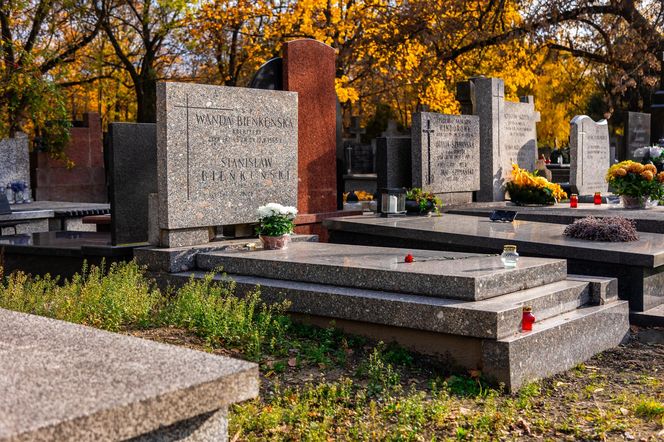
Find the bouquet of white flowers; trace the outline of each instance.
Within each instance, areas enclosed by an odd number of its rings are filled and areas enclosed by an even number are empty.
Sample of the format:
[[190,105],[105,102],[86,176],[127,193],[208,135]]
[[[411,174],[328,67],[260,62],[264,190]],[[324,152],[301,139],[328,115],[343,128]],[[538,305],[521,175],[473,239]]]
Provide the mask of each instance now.
[[292,233],[294,226],[294,220],[297,213],[297,208],[290,206],[285,206],[274,203],[270,203],[257,209],[260,224],[257,230],[257,234],[264,236],[279,236]]

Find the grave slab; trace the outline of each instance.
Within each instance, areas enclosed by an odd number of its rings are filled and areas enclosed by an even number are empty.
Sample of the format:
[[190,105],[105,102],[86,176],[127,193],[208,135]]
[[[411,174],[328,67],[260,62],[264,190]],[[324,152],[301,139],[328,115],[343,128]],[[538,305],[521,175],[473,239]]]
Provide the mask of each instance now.
[[29,441],[44,440],[77,441],[83,440],[110,441],[140,437],[144,440],[175,440],[164,438],[168,433],[177,434],[177,427],[163,428],[181,423],[192,438],[196,439],[195,429],[204,432],[198,440],[226,440],[224,421],[227,407],[234,403],[255,397],[258,393],[258,367],[251,363],[108,332],[65,322],[0,309],[0,392],[0,441]]
[[443,207],[442,211],[452,214],[463,215],[468,215],[488,218],[491,211],[496,210],[504,210],[517,211],[517,220],[561,224],[570,224],[579,219],[590,216],[601,218],[610,217],[622,217],[635,221],[637,230],[641,232],[659,233],[664,235],[664,206],[659,206],[644,210],[625,210],[619,205],[608,204],[596,205],[589,203],[579,203],[576,209],[569,208],[569,204],[564,203],[543,207],[517,206],[510,202],[495,202],[493,203],[476,203]]
[[223,269],[229,273],[368,289],[392,291],[455,299],[481,300],[561,280],[566,277],[566,262],[561,260],[522,258],[515,269],[505,269],[499,256],[478,256],[473,254],[446,252],[412,251],[415,261],[411,263],[404,262],[405,256],[411,252],[407,249],[389,249],[374,247],[357,247],[334,244],[301,242],[292,244],[287,250],[264,250],[252,252],[224,251],[199,254],[197,258],[198,267],[205,270]]
[[446,250],[483,253],[499,253],[507,243],[517,245],[519,253],[523,255],[567,259],[569,272],[577,274],[612,277],[618,277],[620,299],[629,299],[631,310],[642,311],[664,303],[664,234],[640,233],[639,241],[627,243],[612,243],[587,241],[563,237],[564,225],[515,220],[513,223],[495,223],[483,218],[468,216],[445,214],[440,217],[423,217],[400,219],[386,219],[367,216],[328,220],[325,225],[330,231],[331,242],[400,247],[407,243],[410,247],[433,250]]

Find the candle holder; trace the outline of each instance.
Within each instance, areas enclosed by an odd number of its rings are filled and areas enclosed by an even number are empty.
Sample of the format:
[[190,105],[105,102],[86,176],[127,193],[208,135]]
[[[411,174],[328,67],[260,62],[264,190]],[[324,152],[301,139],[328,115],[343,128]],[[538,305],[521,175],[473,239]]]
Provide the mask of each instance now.
[[387,188],[381,190],[381,204],[380,209],[381,213],[381,217],[389,217],[406,216],[406,211],[405,205],[406,197],[406,191],[402,188]]

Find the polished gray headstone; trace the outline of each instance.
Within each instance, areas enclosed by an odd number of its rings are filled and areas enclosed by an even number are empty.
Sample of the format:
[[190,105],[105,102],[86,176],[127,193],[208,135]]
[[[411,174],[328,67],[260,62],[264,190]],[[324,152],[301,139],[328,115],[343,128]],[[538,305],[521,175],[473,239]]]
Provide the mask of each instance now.
[[593,121],[590,117],[583,115],[574,117],[571,121],[570,140],[570,184],[581,195],[589,195],[597,192],[606,193],[608,189],[608,184],[604,178],[610,165],[610,156],[608,123],[605,119],[598,122]]
[[178,83],[159,83],[157,91],[157,129],[158,163],[159,223],[161,229],[185,229],[257,222],[256,209],[261,205],[272,202],[295,206],[297,202],[298,156],[298,115],[297,94],[292,92]]
[[466,115],[449,115],[427,112],[422,112],[413,114],[412,123],[413,140],[412,145],[412,179],[414,187],[420,187],[425,191],[434,193],[465,192],[479,190],[480,186],[480,172],[477,164],[480,153],[480,136],[479,117]]
[[112,216],[111,223],[112,243],[116,245],[121,244],[140,243],[148,241],[148,199],[149,193],[157,193],[157,159],[156,124],[112,123],[109,126],[109,167],[110,199]]

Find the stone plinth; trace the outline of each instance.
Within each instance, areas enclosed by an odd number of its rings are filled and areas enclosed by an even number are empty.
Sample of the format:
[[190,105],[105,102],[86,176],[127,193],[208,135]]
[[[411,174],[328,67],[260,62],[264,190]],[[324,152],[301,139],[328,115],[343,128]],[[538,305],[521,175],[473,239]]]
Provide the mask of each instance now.
[[194,440],[226,440],[226,412],[229,405],[258,395],[258,368],[256,364],[98,330],[78,325],[0,309],[0,383],[3,393],[0,397],[0,440],[25,441],[48,440],[70,441],[91,440],[100,441],[123,440],[139,436],[143,440],[178,440],[186,434]]
[[9,138],[0,140],[0,186],[4,189],[10,183],[17,181],[24,181],[29,184],[30,180],[29,147],[29,141],[27,135],[20,133],[13,138]]
[[74,122],[74,126],[70,130],[71,138],[65,152],[69,160],[73,161],[75,167],[68,169],[65,161],[52,159],[48,154],[41,152],[36,154],[35,187],[35,199],[40,200],[102,203],[108,201],[103,154],[101,122],[99,115],[95,113],[85,113],[81,122]]
[[159,224],[163,246],[183,246],[208,242],[210,229],[216,226],[253,223],[258,220],[256,210],[259,206],[272,202],[294,206],[297,202],[298,176],[298,130],[297,95],[289,92],[179,83],[159,83],[157,93],[157,119]]
[[571,122],[570,141],[570,185],[580,195],[591,195],[597,192],[606,193],[608,189],[608,184],[604,178],[610,165],[609,137],[608,124],[606,120],[595,122],[589,117],[584,115],[574,117]]
[[298,93],[299,124],[298,129],[298,201],[297,206],[300,213],[305,214],[333,212],[337,209],[336,156],[336,111],[337,101],[334,82],[335,76],[335,51],[332,47],[311,39],[302,39],[285,42],[283,52],[283,84],[285,90]]
[[108,143],[109,151],[109,178],[112,216],[111,221],[112,240],[114,245],[121,244],[148,242],[148,194],[157,192],[157,159],[156,124],[111,123],[109,127]]

